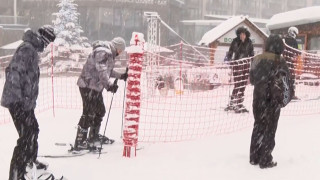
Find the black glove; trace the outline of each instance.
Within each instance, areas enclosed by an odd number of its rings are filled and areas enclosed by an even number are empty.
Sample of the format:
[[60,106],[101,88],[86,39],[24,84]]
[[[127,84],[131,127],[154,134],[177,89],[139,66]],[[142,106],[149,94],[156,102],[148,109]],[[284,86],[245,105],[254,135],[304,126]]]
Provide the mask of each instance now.
[[162,81],[158,83],[158,88],[159,90],[165,87],[165,83]]
[[126,72],[120,76],[120,80],[121,79],[125,81],[127,80],[128,76],[128,66],[126,69]]
[[117,82],[117,78],[112,85],[108,87],[107,91],[109,91],[113,93],[116,93],[118,88]]

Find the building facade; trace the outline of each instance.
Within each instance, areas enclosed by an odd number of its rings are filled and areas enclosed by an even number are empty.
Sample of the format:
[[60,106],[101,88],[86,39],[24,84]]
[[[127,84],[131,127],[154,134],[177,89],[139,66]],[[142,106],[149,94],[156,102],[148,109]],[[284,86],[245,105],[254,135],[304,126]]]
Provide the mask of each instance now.
[[271,16],[275,14],[305,7],[312,6],[320,5],[320,0],[203,0],[204,5],[203,14],[228,15],[248,15],[251,17],[267,19],[271,18]]
[[[180,34],[183,34],[185,26],[181,25],[181,20],[187,20],[204,19],[204,16],[212,14],[217,15],[248,15],[252,18],[262,18],[267,19],[277,13],[309,6],[320,5],[320,0],[75,0],[74,2],[78,4],[78,10],[80,14],[79,19],[79,23],[82,27],[84,31],[83,36],[89,37],[89,41],[93,41],[98,39],[103,40],[109,40],[116,36],[123,36],[128,43],[133,31],[143,32],[146,36],[147,30],[147,22],[142,13],[149,11],[156,11],[167,24],[174,30]],[[0,0],[0,26],[14,24],[14,13],[17,17],[17,23],[26,25],[34,29],[44,24],[51,24],[55,17],[51,14],[59,11],[57,5],[60,0]],[[180,39],[163,26],[161,26],[161,44],[164,45],[172,44],[180,41]],[[15,41],[17,37],[13,37],[11,42]],[[16,2],[16,8],[14,8],[14,2]],[[191,39],[199,40],[196,37]]]

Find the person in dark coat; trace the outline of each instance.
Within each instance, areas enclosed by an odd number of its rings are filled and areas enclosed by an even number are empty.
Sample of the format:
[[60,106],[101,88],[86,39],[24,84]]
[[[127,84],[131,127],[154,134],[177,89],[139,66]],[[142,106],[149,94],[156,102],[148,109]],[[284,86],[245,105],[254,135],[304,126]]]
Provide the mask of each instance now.
[[[292,48],[297,49],[298,49],[298,44],[296,38],[299,33],[298,28],[294,27],[290,27],[288,30],[288,34],[285,36],[284,40],[286,44]],[[292,57],[292,54],[289,54],[286,56],[291,57],[286,60],[289,62],[290,62],[289,65],[292,77],[295,83],[295,64],[297,63],[296,61],[296,57]],[[301,99],[295,95],[295,90],[294,92],[293,99],[297,100]]]
[[[285,72],[285,79],[290,79],[290,72],[285,60],[281,55],[284,49],[284,45],[282,39],[277,35],[270,35],[266,41],[265,48],[265,52],[255,57],[251,65],[250,74],[250,81],[253,86],[254,84],[253,101],[254,126],[251,139],[250,154],[250,162],[253,166],[259,164],[260,168],[270,168],[275,166],[278,164],[273,161],[272,152],[275,146],[275,136],[282,105],[278,98],[283,94],[275,82],[277,72]],[[288,84],[293,82],[289,80]],[[293,87],[288,85],[285,87]],[[291,89],[287,91],[293,91]]]
[[37,161],[38,145],[37,138],[38,140],[39,129],[37,120],[34,113],[34,109],[36,108],[36,101],[38,96],[39,78],[40,74],[39,67],[39,63],[40,59],[38,53],[43,51],[46,46],[55,39],[54,31],[51,26],[43,26],[36,32],[28,30],[24,33],[23,42],[17,49],[13,56],[13,57],[8,66],[5,70],[6,78],[1,100],[1,106],[8,108],[19,136],[16,147],[14,149],[13,155],[11,160],[9,176],[9,180],[25,180],[26,167],[35,163],[38,169],[41,168],[46,168],[45,165]]
[[225,109],[226,111],[233,110],[237,113],[248,112],[248,111],[243,105],[244,97],[244,93],[247,83],[249,75],[249,69],[250,59],[239,60],[241,59],[250,57],[254,56],[254,50],[252,42],[250,38],[250,32],[244,27],[239,27],[236,31],[237,37],[233,39],[227,54],[227,60],[232,67],[233,76],[234,80],[234,86],[231,97],[230,96],[230,101],[228,105]]
[[[102,91],[105,89],[113,93],[116,93],[118,86],[110,80],[110,77],[114,77],[118,79],[123,79],[125,82],[128,76],[127,71],[123,74],[118,73],[113,70],[115,65],[115,59],[119,54],[125,50],[125,41],[120,37],[116,37],[110,42],[98,41],[93,44],[93,51],[89,56],[84,66],[80,76],[77,82],[80,92],[82,98],[83,106],[83,112],[78,124],[78,128],[75,142],[74,147],[75,150],[80,150],[95,147],[94,143],[101,140],[105,141],[109,139],[100,135],[99,134],[101,123],[106,112],[105,107],[103,100]],[[87,134],[90,127],[89,135]]]

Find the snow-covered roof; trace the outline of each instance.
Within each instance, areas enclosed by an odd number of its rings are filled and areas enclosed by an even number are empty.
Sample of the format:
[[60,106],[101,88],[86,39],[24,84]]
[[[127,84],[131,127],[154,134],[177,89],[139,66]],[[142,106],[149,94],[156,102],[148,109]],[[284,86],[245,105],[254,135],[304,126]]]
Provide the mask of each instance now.
[[[208,14],[206,15],[205,16],[205,17],[215,20],[226,20],[232,17],[233,16],[225,15],[214,15]],[[267,24],[269,21],[269,19],[254,18],[248,17],[249,20],[255,23]]]
[[270,30],[283,28],[293,26],[318,22],[320,21],[320,6],[311,6],[313,7],[309,7],[295,10],[277,14],[273,16],[272,17],[266,27]]
[[247,17],[243,16],[235,16],[231,18],[230,18],[204,34],[201,40],[198,44],[201,45],[208,45],[213,42],[215,41],[228,32],[234,28],[241,23],[245,21],[249,22],[250,24],[260,31],[260,33],[264,35],[266,38],[268,35],[264,33],[266,32],[261,31],[255,24],[250,21]]
[[22,40],[18,40],[18,41],[5,45],[1,47],[0,48],[0,49],[4,49],[8,50],[17,49],[19,45],[23,42]]
[[216,26],[222,23],[224,21],[222,20],[184,20],[180,21],[180,22],[186,25],[214,25]]

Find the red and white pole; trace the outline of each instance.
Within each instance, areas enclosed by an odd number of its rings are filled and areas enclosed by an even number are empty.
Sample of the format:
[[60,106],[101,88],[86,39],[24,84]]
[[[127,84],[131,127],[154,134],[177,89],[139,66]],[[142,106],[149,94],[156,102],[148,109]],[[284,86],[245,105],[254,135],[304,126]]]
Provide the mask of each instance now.
[[130,47],[130,52],[128,52],[130,56],[128,68],[128,77],[127,84],[128,82],[126,93],[126,104],[123,137],[124,146],[123,155],[125,157],[131,157],[131,149],[134,148],[134,154],[136,157],[136,152],[138,140],[138,134],[140,114],[141,84],[142,65],[143,59],[143,51],[142,46],[138,45],[139,41],[138,35],[135,35],[135,45]]

